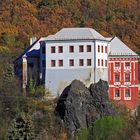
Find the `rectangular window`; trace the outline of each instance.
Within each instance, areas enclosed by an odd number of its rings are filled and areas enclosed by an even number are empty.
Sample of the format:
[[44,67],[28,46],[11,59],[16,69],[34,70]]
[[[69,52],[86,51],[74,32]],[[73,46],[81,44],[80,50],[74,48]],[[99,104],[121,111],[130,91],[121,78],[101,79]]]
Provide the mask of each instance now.
[[55,61],[56,60],[51,60],[51,67],[55,67],[56,66]]
[[69,46],[69,52],[72,53],[74,52],[74,46]]
[[70,59],[69,62],[69,66],[74,66],[74,59]]
[[125,75],[125,82],[130,82],[130,75],[131,74],[127,73]]
[[131,95],[130,96],[130,91],[131,90],[127,89],[125,91],[125,97],[130,97]]
[[115,82],[119,82],[120,81],[119,76],[119,74],[115,74]]
[[52,46],[51,49],[51,53],[55,53],[55,46]]
[[100,52],[100,46],[98,44],[98,52]]
[[87,59],[87,66],[91,66],[91,59]]
[[103,59],[101,61],[101,66],[104,66]]
[[115,97],[120,97],[120,91],[121,90],[117,89],[115,91]]
[[103,54],[103,46],[101,46],[101,51]]
[[79,52],[84,52],[84,47],[85,46],[81,45],[79,47]]
[[100,59],[98,59],[98,66],[100,66]]
[[45,54],[46,52],[46,48],[44,47],[42,47],[42,54]]
[[126,67],[129,67],[130,65],[129,61],[128,63],[127,61],[125,64]]
[[83,66],[84,65],[84,61],[85,60],[81,59],[79,61],[79,66]]
[[105,46],[105,53],[107,53],[107,46]]
[[62,67],[63,65],[63,60],[59,60],[58,63],[59,67]]
[[105,60],[105,65],[107,68],[107,60]]
[[87,52],[91,52],[91,45],[87,45]]
[[59,46],[58,49],[58,53],[63,53],[63,46]]
[[117,61],[115,64],[115,67],[119,67],[120,65],[119,61],[118,63]]

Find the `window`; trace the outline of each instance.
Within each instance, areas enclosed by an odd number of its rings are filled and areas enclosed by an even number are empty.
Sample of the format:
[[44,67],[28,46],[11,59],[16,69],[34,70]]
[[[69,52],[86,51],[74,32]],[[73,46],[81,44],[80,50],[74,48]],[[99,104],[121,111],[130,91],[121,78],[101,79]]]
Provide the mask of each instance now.
[[102,58],[101,62],[101,66],[103,66],[104,65],[103,60]]
[[62,67],[63,65],[63,60],[59,60],[58,62],[58,66]]
[[87,59],[87,66],[91,66],[91,59]]
[[107,53],[107,46],[105,46],[105,53]]
[[100,52],[100,46],[98,44],[98,52]]
[[87,45],[87,52],[91,52],[91,45]]
[[115,67],[119,67],[120,65],[119,61],[118,63],[117,61],[115,64]]
[[101,51],[103,54],[103,46],[101,46]]
[[42,60],[42,67],[46,67],[46,61],[44,60]]
[[130,97],[130,91],[131,90],[127,89],[125,91],[125,97]]
[[59,46],[58,49],[58,53],[63,53],[63,46]]
[[74,66],[74,59],[70,59],[69,62],[69,66]]
[[74,52],[74,46],[69,46],[69,51],[70,53]]
[[55,60],[51,60],[51,67],[55,67]]
[[31,61],[29,64],[28,62],[28,67],[31,68],[35,67],[34,66],[34,65]]
[[128,63],[127,61],[125,64],[126,67],[129,67],[130,65],[129,61]]
[[51,53],[55,53],[55,47],[53,45],[51,48]]
[[130,82],[130,75],[131,74],[127,73],[125,75],[125,82]]
[[107,60],[105,60],[105,65],[107,68]]
[[81,59],[79,61],[79,66],[83,66],[84,65],[84,61],[85,60]]
[[79,52],[84,52],[84,47],[85,46],[81,45],[79,47]]
[[100,66],[100,59],[98,59],[98,66]]
[[115,97],[120,97],[120,91],[121,90],[117,89],[115,91]]
[[42,54],[45,54],[46,52],[45,47],[42,47]]
[[119,78],[119,74],[115,74],[115,82],[119,82],[120,81]]

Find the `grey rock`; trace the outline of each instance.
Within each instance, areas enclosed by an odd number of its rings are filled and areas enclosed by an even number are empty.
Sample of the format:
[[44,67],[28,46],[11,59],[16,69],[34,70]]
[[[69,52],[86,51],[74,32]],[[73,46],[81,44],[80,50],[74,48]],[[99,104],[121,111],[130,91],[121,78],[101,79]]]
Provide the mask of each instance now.
[[85,86],[81,81],[75,80],[69,85],[69,86],[65,88],[63,92],[59,98],[55,111],[60,116],[64,123],[67,128],[68,134],[70,138],[74,137],[75,134],[83,128],[87,128],[96,120],[104,116],[111,115],[113,116],[116,115],[116,111],[115,110],[111,105],[108,99],[108,83],[105,81],[101,80],[97,83],[93,84],[90,85],[89,89],[85,87]]

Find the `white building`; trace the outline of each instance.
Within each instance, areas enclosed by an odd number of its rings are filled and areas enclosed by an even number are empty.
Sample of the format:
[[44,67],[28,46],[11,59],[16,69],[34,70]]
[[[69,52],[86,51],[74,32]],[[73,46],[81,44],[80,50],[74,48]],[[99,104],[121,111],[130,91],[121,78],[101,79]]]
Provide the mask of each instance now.
[[40,76],[44,82],[45,83],[45,87],[49,89],[52,93],[53,95],[57,95],[61,94],[65,87],[70,84],[72,80],[77,79],[82,81],[87,87],[92,83],[97,82],[100,78],[107,81],[108,79],[108,70],[107,66],[108,60],[108,53],[110,49],[109,42],[109,41],[100,34],[93,29],[89,28],[64,28],[58,32],[54,35],[49,36],[45,39],[41,41],[40,42]]

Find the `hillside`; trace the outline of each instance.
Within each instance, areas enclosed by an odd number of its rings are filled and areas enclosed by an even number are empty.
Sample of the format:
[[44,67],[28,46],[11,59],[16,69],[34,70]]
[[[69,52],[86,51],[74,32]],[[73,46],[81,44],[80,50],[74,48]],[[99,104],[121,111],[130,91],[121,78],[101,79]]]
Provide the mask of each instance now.
[[7,49],[7,48],[12,51],[15,50],[18,52],[28,46],[29,40],[30,37],[35,36],[39,37],[48,35],[54,33],[60,29],[64,27],[77,27],[82,26],[91,27],[95,29],[102,34],[106,36],[113,36],[115,35],[122,39],[128,46],[138,53],[140,52],[140,25],[138,24],[140,21],[140,1],[138,0],[105,0],[50,0],[7,0],[3,1],[0,1],[0,50]]

